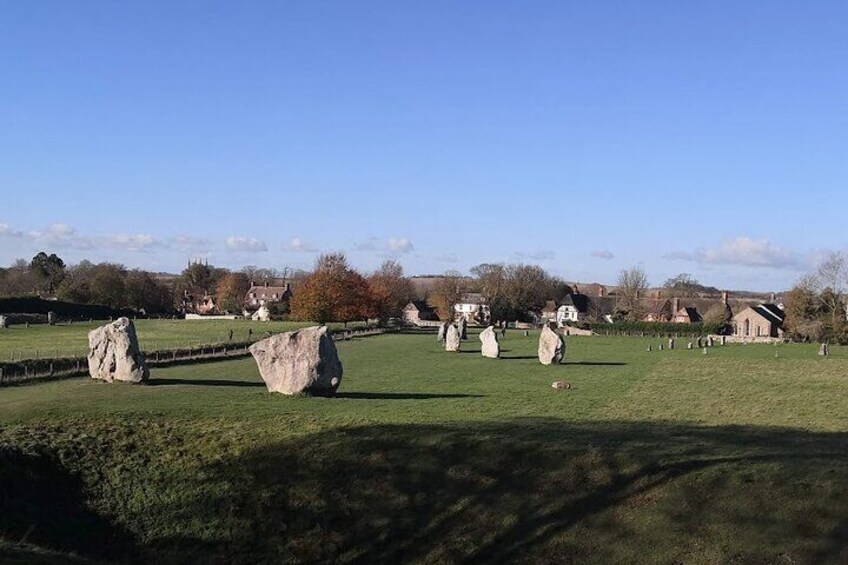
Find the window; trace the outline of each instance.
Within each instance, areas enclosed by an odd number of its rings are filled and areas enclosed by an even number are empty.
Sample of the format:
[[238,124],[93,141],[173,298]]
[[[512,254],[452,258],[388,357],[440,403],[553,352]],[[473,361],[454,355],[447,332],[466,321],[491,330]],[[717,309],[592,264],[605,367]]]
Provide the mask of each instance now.
[[750,320],[746,319],[744,323],[744,334],[746,337],[750,335]]

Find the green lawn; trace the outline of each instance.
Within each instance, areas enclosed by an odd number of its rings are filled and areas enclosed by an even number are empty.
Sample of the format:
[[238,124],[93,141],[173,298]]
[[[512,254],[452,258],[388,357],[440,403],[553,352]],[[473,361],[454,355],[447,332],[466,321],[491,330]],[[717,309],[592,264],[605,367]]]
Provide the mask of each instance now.
[[[266,332],[279,333],[310,324],[298,322],[256,322],[244,320],[136,320],[135,324],[142,349],[153,350],[226,342],[229,337],[229,331],[233,330],[233,341],[244,341],[264,336]],[[94,321],[52,326],[44,325],[14,325],[0,331],[0,362],[8,361],[12,356],[16,359],[51,356],[66,357],[86,356],[88,345],[87,333],[109,321]],[[248,336],[251,329],[254,335]]]
[[[97,383],[85,378],[0,389],[0,562],[83,562],[87,560],[226,563],[283,562],[482,562],[839,563],[848,561],[848,352],[834,347],[830,359],[818,358],[815,346],[729,346],[708,351],[644,351],[651,341],[634,338],[570,338],[566,365],[543,367],[535,360],[536,339],[512,331],[503,343],[504,360],[483,359],[474,335],[462,354],[446,354],[430,335],[389,335],[338,344],[346,373],[336,399],[268,395],[251,359],[154,370],[150,386]],[[558,378],[572,383],[571,390],[554,391],[549,384]]]

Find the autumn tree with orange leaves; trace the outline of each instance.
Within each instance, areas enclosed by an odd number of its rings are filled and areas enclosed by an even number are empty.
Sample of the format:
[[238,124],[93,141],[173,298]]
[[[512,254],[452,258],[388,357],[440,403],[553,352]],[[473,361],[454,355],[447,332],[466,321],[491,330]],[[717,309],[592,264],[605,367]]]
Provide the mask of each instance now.
[[393,317],[400,318],[404,307],[414,298],[414,289],[410,279],[404,276],[403,266],[392,260],[386,260],[379,269],[368,278],[368,283],[376,315],[384,322]]
[[342,253],[323,254],[317,260],[313,271],[298,288],[291,301],[291,317],[297,320],[324,323],[333,321],[346,323],[351,321],[364,320],[374,316],[376,312],[367,280],[348,264],[346,256]]

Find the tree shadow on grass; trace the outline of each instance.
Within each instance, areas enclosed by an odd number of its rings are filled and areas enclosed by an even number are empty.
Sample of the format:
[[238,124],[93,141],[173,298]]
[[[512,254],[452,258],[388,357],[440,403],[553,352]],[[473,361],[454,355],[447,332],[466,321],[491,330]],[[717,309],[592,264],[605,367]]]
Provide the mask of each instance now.
[[22,545],[4,549],[0,555],[5,563],[20,559],[24,562],[71,562],[71,557],[45,554],[34,549],[42,548],[99,560],[126,561],[136,550],[136,541],[128,531],[90,509],[85,501],[83,484],[80,479],[67,471],[57,458],[47,455],[25,453],[15,448],[0,447],[0,538]]
[[721,561],[770,562],[782,555],[795,562],[844,562],[848,557],[848,534],[845,527],[848,504],[848,434],[740,426],[710,427],[664,423],[614,422],[565,423],[558,420],[530,418],[511,421],[438,425],[382,425],[335,429],[268,445],[213,465],[204,475],[219,495],[197,500],[182,509],[186,520],[199,516],[214,517],[230,537],[217,543],[180,538],[155,541],[152,549],[175,558],[204,556],[215,561],[380,562],[621,562],[651,555],[662,561],[686,562],[709,556]]
[[149,386],[160,386],[183,385],[221,387],[257,387],[266,388],[265,382],[216,379],[189,379],[167,378],[151,378],[146,384]]
[[442,394],[436,393],[399,393],[355,392],[337,392],[333,398],[354,399],[383,400],[415,400],[438,399],[461,398],[484,398],[484,395],[474,394],[462,394],[446,393]]

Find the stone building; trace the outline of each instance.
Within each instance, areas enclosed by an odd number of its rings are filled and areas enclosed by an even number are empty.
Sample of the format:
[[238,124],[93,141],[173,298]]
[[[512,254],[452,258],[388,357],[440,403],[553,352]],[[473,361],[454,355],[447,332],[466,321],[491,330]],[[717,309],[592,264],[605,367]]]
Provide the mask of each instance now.
[[732,320],[734,337],[745,338],[782,338],[784,332],[783,325],[785,318],[785,312],[779,307],[771,302],[748,307],[734,316]]

